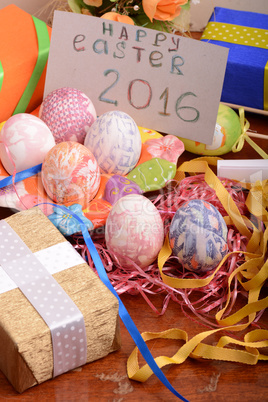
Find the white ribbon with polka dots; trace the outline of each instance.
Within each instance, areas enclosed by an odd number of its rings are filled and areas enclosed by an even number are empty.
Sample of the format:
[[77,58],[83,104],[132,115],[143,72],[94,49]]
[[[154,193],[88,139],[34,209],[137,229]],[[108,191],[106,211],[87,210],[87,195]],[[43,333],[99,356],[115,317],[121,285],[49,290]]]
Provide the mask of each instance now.
[[[48,271],[52,275],[56,273],[75,266],[81,264],[85,263],[84,259],[81,256],[68,241],[63,241],[47,248],[38,251],[34,253],[34,254],[41,263]],[[8,276],[1,266],[1,261],[0,264],[0,294],[1,294],[16,288],[17,286],[15,282]],[[6,242],[8,242],[8,239],[3,239],[0,248],[5,246]],[[15,248],[11,250],[14,252]]]
[[7,222],[2,220],[0,223],[0,237],[1,241],[0,250],[0,263],[5,272],[8,276],[22,292],[44,320],[50,329],[52,338],[53,356],[53,377],[85,364],[87,355],[86,332],[83,315],[72,300],[53,277],[39,260],[25,244]]

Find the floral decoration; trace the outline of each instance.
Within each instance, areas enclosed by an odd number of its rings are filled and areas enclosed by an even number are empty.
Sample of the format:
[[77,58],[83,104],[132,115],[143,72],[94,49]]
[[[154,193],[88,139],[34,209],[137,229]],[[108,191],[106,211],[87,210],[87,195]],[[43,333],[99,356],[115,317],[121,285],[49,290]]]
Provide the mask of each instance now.
[[[64,209],[58,207],[54,207],[53,210],[54,212],[48,216],[49,219],[57,228],[64,236],[69,236],[75,233],[81,232],[80,223],[73,214],[77,215],[84,223],[89,231],[90,230],[93,229],[93,225],[91,221],[85,217],[82,210],[82,206],[79,204],[74,204],[69,207],[64,207]],[[70,213],[67,212],[66,209],[70,210]]]
[[147,151],[151,154],[153,158],[158,158],[165,159],[172,163],[176,164],[178,158],[185,150],[183,142],[176,137],[172,135],[167,135],[160,138],[148,140],[144,143],[147,145]]
[[142,0],[142,5],[145,13],[149,18],[151,22],[153,19],[161,21],[171,21],[180,14],[181,10],[181,6],[185,5],[189,0],[149,0],[151,1]]
[[114,21],[120,22],[122,23],[126,23],[132,25],[134,25],[134,23],[133,19],[126,15],[122,15],[116,12],[111,12],[113,11],[109,12],[108,12],[102,15],[100,18],[107,19]]
[[189,23],[188,19],[185,15],[189,15],[189,11],[191,3],[196,4],[200,2],[200,0],[68,0],[68,5],[72,12],[86,14],[112,20],[153,29],[169,32],[177,31],[182,32],[189,30]]

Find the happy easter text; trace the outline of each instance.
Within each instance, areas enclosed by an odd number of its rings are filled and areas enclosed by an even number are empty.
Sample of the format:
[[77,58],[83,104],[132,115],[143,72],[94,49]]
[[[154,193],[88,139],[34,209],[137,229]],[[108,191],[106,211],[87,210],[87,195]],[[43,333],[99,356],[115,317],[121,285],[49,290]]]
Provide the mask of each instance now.
[[[147,32],[143,29],[137,29],[135,32],[135,45],[127,47],[129,39],[129,33],[127,27],[121,26],[119,33],[115,33],[114,25],[103,20],[102,27],[103,38],[96,39],[91,43],[89,49],[86,35],[82,34],[75,35],[73,42],[73,50],[78,53],[93,50],[94,54],[101,55],[106,55],[115,59],[123,59],[127,57],[130,63],[141,63],[147,57],[150,68],[160,68],[167,63],[163,63],[165,56],[160,47],[165,47],[165,52],[171,55],[169,67],[169,73],[173,75],[183,76],[183,68],[185,61],[183,57],[178,53],[180,42],[180,37],[167,35],[163,32],[157,31],[151,44],[155,49],[148,52],[143,42],[147,36]],[[153,91],[151,83],[145,79],[135,78],[128,83],[126,90],[126,99],[131,106],[137,110],[145,109],[149,107],[151,103],[153,95]],[[189,91],[183,93],[176,99],[174,108],[172,108],[180,119],[186,122],[197,122],[200,114],[196,108],[191,106],[185,105],[185,99],[190,97],[190,99],[198,96],[194,93]],[[120,72],[116,69],[107,68],[103,73],[104,77],[109,77],[112,82],[105,88],[102,91],[98,97],[99,101],[104,102],[118,106],[118,100],[109,97],[109,92],[120,84]],[[169,102],[171,89],[166,87],[157,95],[160,102],[158,114],[162,116],[170,116],[170,107]],[[138,101],[135,94],[143,93],[144,99]],[[118,38],[118,42],[111,44],[108,40]]]
[[[116,49],[113,53],[113,58],[123,59],[126,55],[124,51],[126,48],[126,44],[129,38],[127,28],[123,26],[117,40],[121,40],[116,45]],[[108,54],[109,50],[108,39],[96,39],[92,46],[94,52],[98,54]],[[171,73],[176,74],[183,75],[183,74],[180,68],[184,63],[183,57],[176,55],[172,57],[171,66]],[[149,64],[153,67],[162,67],[161,59],[164,57],[162,52],[157,50],[151,52],[149,55]],[[86,49],[83,43],[86,39],[85,35],[80,34],[75,36],[73,43],[74,50],[77,52],[85,51]],[[167,37],[163,32],[157,32],[152,46],[159,47],[164,44],[166,45]],[[135,57],[138,64],[143,56],[143,52],[147,50],[140,46],[132,46],[134,53],[134,59]],[[106,22],[103,22],[103,35],[108,35],[112,37],[114,36],[113,24],[106,25]],[[176,38],[172,36],[172,46],[168,48],[168,52],[176,52],[179,48],[180,37]],[[143,38],[147,36],[146,30],[138,29],[135,36],[135,41],[141,43]]]

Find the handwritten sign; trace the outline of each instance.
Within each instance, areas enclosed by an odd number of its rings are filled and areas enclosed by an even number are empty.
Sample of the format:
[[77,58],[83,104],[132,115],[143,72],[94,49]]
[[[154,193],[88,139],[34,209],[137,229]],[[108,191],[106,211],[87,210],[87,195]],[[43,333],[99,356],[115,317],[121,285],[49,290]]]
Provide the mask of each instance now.
[[113,110],[124,111],[134,119],[137,125],[162,132],[198,141],[207,144],[212,143],[225,72],[228,52],[225,48],[191,39],[158,31],[74,13],[55,11],[54,16],[50,51],[49,56],[45,89],[45,96],[52,91],[61,87],[73,87],[82,91],[92,100],[98,115]]

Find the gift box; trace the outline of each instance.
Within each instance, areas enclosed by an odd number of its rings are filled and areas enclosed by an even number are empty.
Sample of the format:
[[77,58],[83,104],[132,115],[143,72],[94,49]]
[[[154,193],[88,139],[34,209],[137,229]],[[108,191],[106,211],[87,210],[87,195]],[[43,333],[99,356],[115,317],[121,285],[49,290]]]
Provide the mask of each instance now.
[[229,48],[229,52],[225,77],[223,87],[221,101],[232,104],[263,110],[268,110],[268,15],[244,11],[240,11],[216,7],[202,36],[201,40]]
[[[72,363],[71,369],[101,358],[120,348],[120,337],[118,313],[118,300],[106,287],[74,248],[61,234],[37,206],[28,210],[20,212],[0,221],[0,254],[1,258],[0,285],[0,368],[17,391],[21,392],[67,371]],[[28,272],[34,263],[35,269],[27,280]],[[42,268],[51,274],[41,275]],[[53,318],[52,325],[48,326],[49,317]],[[18,277],[19,284],[15,283],[13,277]],[[69,314],[68,303],[72,306],[69,310],[75,312]],[[57,298],[53,297],[56,290]],[[80,345],[87,347],[79,349]],[[81,342],[78,346],[74,342]],[[24,255],[24,250],[29,251]]]
[[0,44],[0,122],[7,120],[13,113],[31,112],[42,103],[46,69],[46,65],[49,51],[51,30],[44,22],[32,16],[15,5],[10,5],[0,10],[0,35],[1,39]]

